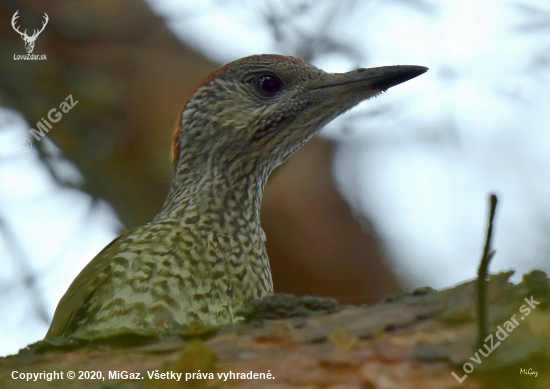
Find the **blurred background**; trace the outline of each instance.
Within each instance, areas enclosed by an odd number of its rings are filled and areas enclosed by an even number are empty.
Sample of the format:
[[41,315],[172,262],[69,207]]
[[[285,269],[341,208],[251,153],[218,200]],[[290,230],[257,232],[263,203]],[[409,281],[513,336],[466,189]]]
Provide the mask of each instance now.
[[[389,65],[424,65],[430,72],[394,88],[335,120],[269,178],[261,212],[276,291],[336,297],[343,304],[375,303],[387,294],[426,285],[441,289],[475,277],[484,242],[490,192],[499,196],[494,242],[497,252],[490,271],[516,270],[515,281],[534,267],[549,271],[550,193],[550,0],[467,0],[457,1],[407,0],[264,0],[186,1],[164,0],[51,0],[3,0],[0,4],[0,311],[0,356],[12,353],[44,337],[58,301],[81,268],[122,231],[147,222],[159,211],[167,193],[171,171],[168,156],[173,125],[189,92],[201,79],[221,64],[250,54],[275,53],[299,57],[327,71],[340,72],[355,68]],[[13,59],[26,53],[24,42],[10,24],[16,10],[20,31],[40,29],[46,12],[50,20],[36,40],[33,54],[47,56],[46,60],[29,61]],[[79,102],[42,136],[34,137],[29,131],[70,95]]]

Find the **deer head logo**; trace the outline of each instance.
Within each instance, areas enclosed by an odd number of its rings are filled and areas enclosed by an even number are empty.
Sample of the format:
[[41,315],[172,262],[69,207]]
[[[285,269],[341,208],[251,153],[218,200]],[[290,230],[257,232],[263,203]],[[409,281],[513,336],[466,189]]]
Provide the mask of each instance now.
[[33,36],[28,36],[26,33],[27,29],[25,32],[20,32],[16,25],[16,19],[19,17],[18,12],[20,11],[16,11],[12,19],[11,24],[15,31],[19,33],[25,42],[25,46],[27,53],[31,54],[34,48],[35,42],[38,36],[44,29],[48,22],[49,18],[45,12],[44,15],[45,20],[40,30],[34,30]]

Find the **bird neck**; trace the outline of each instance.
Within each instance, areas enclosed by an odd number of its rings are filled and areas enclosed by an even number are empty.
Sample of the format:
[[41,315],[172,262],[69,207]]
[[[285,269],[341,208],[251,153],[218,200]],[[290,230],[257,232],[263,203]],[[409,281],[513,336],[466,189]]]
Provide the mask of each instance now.
[[160,213],[156,216],[155,221],[162,220],[175,220],[183,224],[195,224],[200,220],[200,224],[225,231],[234,231],[236,226],[243,228],[251,228],[261,234],[260,221],[260,207],[268,172],[258,171],[257,164],[251,163],[242,164],[235,160],[228,163],[210,160],[209,164],[189,157],[188,160],[179,161],[174,170],[174,175],[167,199]]

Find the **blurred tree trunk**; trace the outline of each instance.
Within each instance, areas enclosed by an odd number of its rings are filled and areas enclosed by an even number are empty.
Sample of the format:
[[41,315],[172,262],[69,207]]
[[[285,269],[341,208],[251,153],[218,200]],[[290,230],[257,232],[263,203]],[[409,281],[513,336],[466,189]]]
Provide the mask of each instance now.
[[[0,25],[2,62],[0,70],[2,97],[5,104],[16,108],[22,112],[32,128],[52,108],[57,107],[70,93],[79,103],[56,124],[47,134],[63,152],[66,157],[76,165],[85,177],[84,190],[94,197],[108,200],[127,229],[148,222],[161,207],[166,196],[171,175],[168,153],[173,126],[187,96],[198,81],[217,66],[181,43],[166,27],[163,20],[152,13],[146,4],[139,0],[107,1],[53,1],[21,0],[16,2],[1,2],[0,17],[7,22],[18,9],[20,14],[19,25],[31,30],[40,26],[45,11],[49,17],[49,23],[36,42],[34,54],[45,53],[48,59],[44,61],[14,61],[13,54],[25,54],[22,38],[5,22]],[[35,147],[40,148],[41,142],[35,142]]]
[[[44,11],[49,17],[49,22],[37,40],[33,54],[47,54],[47,61],[13,60],[14,54],[25,54],[23,39],[5,22],[0,24],[0,82],[2,103],[21,111],[32,128],[52,108],[57,107],[70,95],[79,103],[56,124],[47,134],[84,176],[85,182],[82,189],[95,198],[104,199],[111,204],[125,227],[129,228],[148,222],[160,209],[167,193],[171,172],[168,156],[173,126],[187,96],[200,80],[218,66],[183,44],[166,27],[164,21],[153,13],[142,0],[105,1],[33,0],[7,1],[0,2],[0,19],[8,22],[19,9],[18,25],[30,31],[41,26]],[[373,301],[400,288],[386,265],[373,235],[365,234],[332,184],[330,163],[332,146],[328,141],[313,139],[278,171],[268,183],[262,208],[262,224],[265,229],[276,291],[333,296],[347,303]],[[47,165],[50,161],[44,157],[44,142],[37,142],[29,135]],[[60,184],[69,185],[60,178]]]
[[292,293],[299,295],[309,294],[333,297],[342,303],[353,304],[378,301],[388,294],[398,290],[398,285],[386,265],[375,235],[370,231],[363,231],[359,223],[353,217],[351,211],[334,186],[332,178],[331,160],[333,149],[333,142],[318,137],[311,140],[272,175],[268,183],[262,206],[262,223],[268,238],[266,244],[269,255],[276,291]]

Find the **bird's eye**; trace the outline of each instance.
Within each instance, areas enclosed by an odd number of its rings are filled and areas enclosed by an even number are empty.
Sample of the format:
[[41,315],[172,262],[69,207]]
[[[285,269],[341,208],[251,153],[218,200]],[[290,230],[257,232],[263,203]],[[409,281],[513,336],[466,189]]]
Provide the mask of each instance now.
[[272,97],[282,88],[283,84],[281,80],[276,76],[272,74],[264,74],[256,78],[256,87],[259,92],[263,95],[267,97]]

